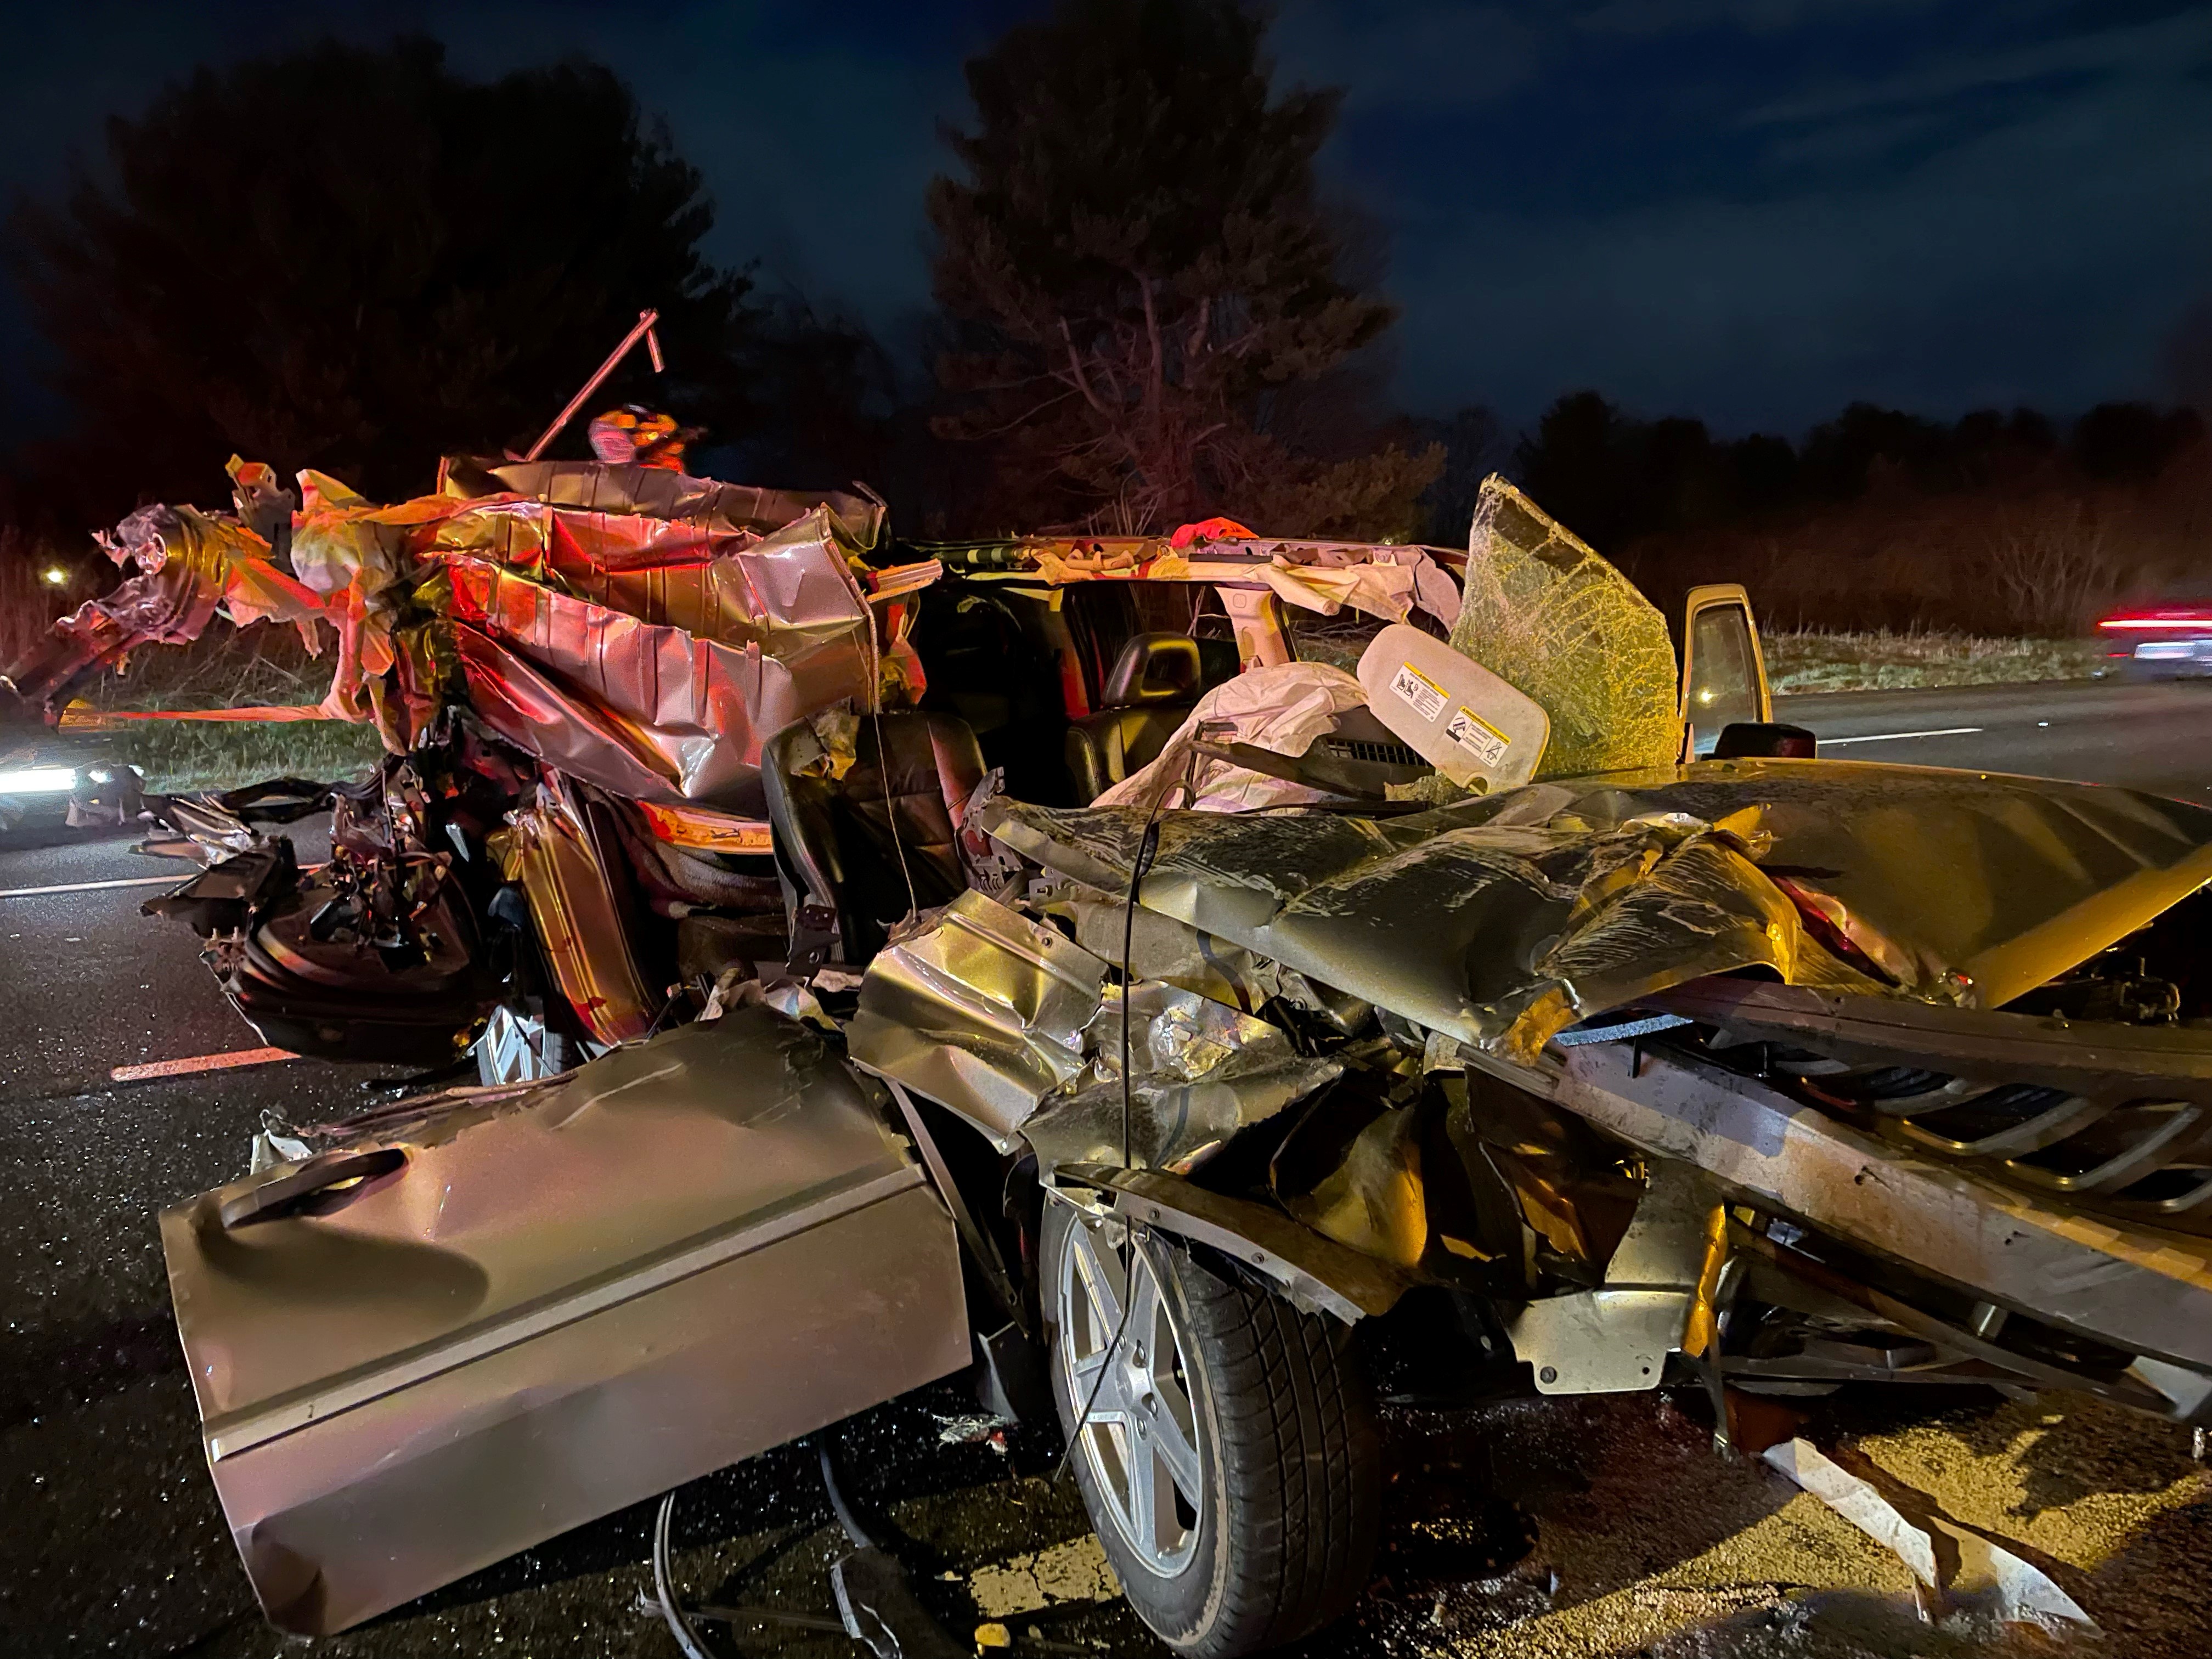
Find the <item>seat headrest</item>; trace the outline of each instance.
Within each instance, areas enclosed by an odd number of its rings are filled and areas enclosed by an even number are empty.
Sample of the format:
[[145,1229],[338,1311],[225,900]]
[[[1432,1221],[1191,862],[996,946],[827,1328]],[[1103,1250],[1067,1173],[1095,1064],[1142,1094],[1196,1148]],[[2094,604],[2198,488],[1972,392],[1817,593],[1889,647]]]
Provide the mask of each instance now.
[[1195,701],[1203,678],[1198,643],[1187,635],[1153,631],[1134,635],[1122,647],[1107,679],[1101,706],[1109,708]]

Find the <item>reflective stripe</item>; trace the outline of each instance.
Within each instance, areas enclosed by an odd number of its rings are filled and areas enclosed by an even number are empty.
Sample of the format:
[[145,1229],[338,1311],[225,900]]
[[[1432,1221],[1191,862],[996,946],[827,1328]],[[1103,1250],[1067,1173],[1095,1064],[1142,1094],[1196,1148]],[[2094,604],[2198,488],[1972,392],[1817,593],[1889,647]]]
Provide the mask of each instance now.
[[186,1075],[260,1065],[298,1058],[295,1053],[277,1048],[268,1047],[253,1049],[112,1067],[110,1074],[112,1081],[125,1082]]

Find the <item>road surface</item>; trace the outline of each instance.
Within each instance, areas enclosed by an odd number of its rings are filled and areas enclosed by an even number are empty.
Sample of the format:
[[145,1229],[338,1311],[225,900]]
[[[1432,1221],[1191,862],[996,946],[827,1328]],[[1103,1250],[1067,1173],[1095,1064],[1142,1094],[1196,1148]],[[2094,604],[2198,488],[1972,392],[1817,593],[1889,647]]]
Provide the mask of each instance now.
[[2212,679],[2136,684],[2088,683],[1829,695],[1777,698],[1777,719],[1808,726],[1820,738],[1823,757],[1983,769],[2121,785],[2212,805]]
[[[6,1651],[264,1659],[301,1652],[261,1624],[215,1501],[172,1328],[154,1218],[160,1206],[238,1174],[261,1111],[321,1118],[374,1099],[375,1069],[289,1062],[117,1085],[112,1067],[236,1053],[261,1044],[221,998],[184,929],[138,916],[149,888],[85,885],[179,873],[113,838],[1,848],[0,1152],[11,1179],[0,1214],[0,1310],[8,1328],[0,1382],[0,1642]],[[2014,1650],[1918,1623],[1897,1559],[1771,1472],[1715,1458],[1693,1405],[1651,1395],[1497,1402],[1449,1413],[1389,1413],[1392,1480],[1378,1577],[1351,1620],[1305,1645],[1310,1655],[1484,1655],[1486,1659],[1893,1659],[1905,1655],[1994,1656]],[[2031,1548],[2132,1657],[2199,1654],[2203,1564],[2212,1558],[2212,1499],[2184,1431],[2076,1401],[2002,1402],[1971,1392],[1942,1399],[1829,1402],[1823,1422],[1960,1518]],[[1113,1595],[1072,1490],[1052,1481],[1054,1437],[1018,1430],[1004,1450],[975,1435],[973,1402],[947,1382],[854,1419],[835,1431],[861,1501],[890,1517],[932,1611],[963,1640],[982,1622],[1004,1623],[1018,1653],[1162,1654]],[[1780,713],[1819,732],[1833,756],[2081,775],[2212,799],[2212,687],[2089,687],[1792,699]],[[583,1528],[311,1651],[340,1657],[448,1654],[674,1659],[674,1643],[640,1601],[651,1513],[637,1509]],[[805,1450],[787,1448],[693,1484],[682,1493],[677,1571],[697,1597],[829,1613],[828,1565],[842,1545]],[[756,1630],[719,1650],[849,1656],[842,1638]]]

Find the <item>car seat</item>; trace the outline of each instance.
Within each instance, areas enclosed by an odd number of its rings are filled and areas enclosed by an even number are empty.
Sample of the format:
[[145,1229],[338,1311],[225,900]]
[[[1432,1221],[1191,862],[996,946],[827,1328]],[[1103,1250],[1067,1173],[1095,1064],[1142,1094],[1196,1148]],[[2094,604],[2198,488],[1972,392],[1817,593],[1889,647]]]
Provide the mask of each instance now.
[[791,921],[790,970],[803,977],[834,953],[848,966],[859,967],[882,948],[889,927],[909,912],[948,902],[968,885],[956,839],[984,768],[975,737],[964,720],[941,714],[906,709],[860,718],[854,732],[856,759],[839,780],[823,775],[818,739],[807,721],[787,726],[763,745],[761,774]]
[[1085,804],[1153,760],[1193,710],[1205,686],[1199,642],[1183,634],[1152,632],[1136,635],[1125,644],[1106,680],[1100,712],[1071,721],[1066,742],[1066,759],[1077,800]]

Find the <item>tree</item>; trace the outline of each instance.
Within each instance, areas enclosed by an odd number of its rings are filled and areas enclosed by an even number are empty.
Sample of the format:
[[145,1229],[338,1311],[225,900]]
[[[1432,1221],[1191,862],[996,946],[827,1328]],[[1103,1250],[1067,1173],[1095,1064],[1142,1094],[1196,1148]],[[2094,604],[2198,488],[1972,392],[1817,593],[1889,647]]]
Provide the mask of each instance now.
[[1444,417],[1416,421],[1416,429],[1443,448],[1444,466],[1423,498],[1428,519],[1422,530],[1422,540],[1455,548],[1467,543],[1482,482],[1510,461],[1514,447],[1494,412],[1483,405],[1468,405]]
[[62,204],[20,206],[14,227],[18,269],[58,363],[56,379],[83,423],[74,471],[97,473],[119,498],[84,503],[103,516],[149,495],[173,500],[222,493],[222,463],[232,450],[288,469],[313,465],[386,500],[428,488],[439,453],[526,446],[645,307],[658,307],[673,386],[635,362],[605,394],[670,402],[682,417],[728,428],[745,420],[741,362],[755,330],[744,276],[717,270],[699,250],[714,216],[696,172],[642,122],[632,94],[605,67],[573,62],[477,83],[453,74],[434,42],[408,39],[380,51],[332,44],[194,76],[162,94],[141,117],[109,122],[106,178],[81,175]]
[[[1064,0],[1049,21],[1016,27],[966,67],[976,125],[945,134],[967,176],[933,180],[927,206],[938,238],[935,292],[956,332],[939,371],[957,406],[937,423],[943,436],[994,446],[1000,480],[1024,480],[994,506],[1118,529],[1152,529],[1210,513],[1297,512],[1360,498],[1359,517],[1419,519],[1415,500],[1441,466],[1442,457],[1332,455],[1285,443],[1273,418],[1287,392],[1321,380],[1384,332],[1394,309],[1341,278],[1341,238],[1317,199],[1313,161],[1335,121],[1337,94],[1300,88],[1276,96],[1261,51],[1266,23],[1237,0]],[[1261,525],[1292,533],[1311,524]]]

